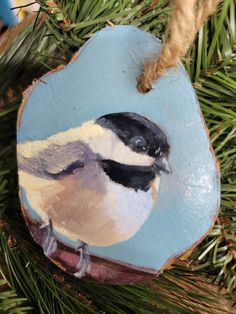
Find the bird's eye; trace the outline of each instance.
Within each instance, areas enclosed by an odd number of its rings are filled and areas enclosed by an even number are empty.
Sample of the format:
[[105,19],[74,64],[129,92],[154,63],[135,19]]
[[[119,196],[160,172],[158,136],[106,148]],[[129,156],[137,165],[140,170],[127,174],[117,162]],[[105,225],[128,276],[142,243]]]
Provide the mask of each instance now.
[[142,136],[138,136],[133,138],[130,140],[130,145],[129,145],[133,150],[141,152],[143,151],[143,152],[147,150],[146,142],[144,138]]

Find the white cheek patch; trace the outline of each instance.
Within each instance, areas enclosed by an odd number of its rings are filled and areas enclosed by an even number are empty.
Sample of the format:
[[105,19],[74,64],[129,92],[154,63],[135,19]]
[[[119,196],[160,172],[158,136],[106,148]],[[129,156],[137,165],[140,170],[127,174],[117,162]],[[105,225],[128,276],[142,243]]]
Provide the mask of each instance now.
[[112,131],[107,129],[102,135],[95,138],[91,140],[88,144],[95,154],[96,152],[105,159],[109,159],[123,164],[130,165],[147,166],[151,166],[154,162],[154,158],[147,155],[141,153],[137,153],[133,151],[120,140],[117,135],[112,132]]
[[45,140],[34,141],[30,141],[17,145],[18,152],[23,156],[27,158],[32,157],[41,151],[47,148],[51,144],[65,145],[70,142],[81,141],[89,146],[95,154],[99,154],[103,158],[112,160],[123,164],[130,165],[150,166],[154,163],[155,159],[147,155],[141,153],[137,153],[133,151],[120,140],[119,137],[110,130],[102,127],[92,121],[84,122],[81,127],[70,129],[66,131],[57,133],[56,135],[51,136]]

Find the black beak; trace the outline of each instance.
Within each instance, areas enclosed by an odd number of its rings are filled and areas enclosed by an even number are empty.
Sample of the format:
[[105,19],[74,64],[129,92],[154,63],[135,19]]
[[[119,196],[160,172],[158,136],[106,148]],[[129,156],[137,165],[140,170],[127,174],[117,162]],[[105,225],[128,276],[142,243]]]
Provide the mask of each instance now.
[[154,170],[158,172],[163,171],[163,172],[168,174],[172,172],[167,158],[165,155],[160,156],[158,159],[157,158],[154,164]]

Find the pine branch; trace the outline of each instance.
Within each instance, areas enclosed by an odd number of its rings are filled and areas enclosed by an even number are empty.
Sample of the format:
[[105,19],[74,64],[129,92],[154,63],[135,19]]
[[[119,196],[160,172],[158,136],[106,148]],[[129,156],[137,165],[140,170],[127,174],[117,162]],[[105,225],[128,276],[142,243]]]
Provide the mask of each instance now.
[[222,3],[217,13],[212,16],[210,21],[204,25],[200,32],[195,45],[189,55],[192,62],[187,65],[189,73],[194,83],[204,116],[208,126],[211,140],[216,156],[220,163],[221,173],[221,213],[213,229],[192,257],[193,270],[204,272],[214,275],[214,281],[227,289],[234,300],[236,293],[236,223],[235,219],[236,215],[236,189],[235,189],[236,177],[236,84],[235,80],[236,76],[236,57],[235,50],[236,39],[235,18],[236,6],[234,1],[229,0]]
[[23,298],[16,293],[15,291],[4,278],[2,280],[0,275],[0,313],[5,314],[24,314],[32,312],[33,308],[32,306],[28,305],[27,298]]
[[92,3],[88,0],[83,1],[77,0],[73,0],[73,4],[69,5],[69,2],[65,0],[56,1],[38,0],[37,1],[40,5],[41,9],[48,17],[47,25],[49,33],[54,36],[57,41],[63,48],[70,47],[75,48],[79,47],[97,31],[110,24],[118,25],[123,24],[132,24],[145,30],[146,31],[150,31],[156,36],[160,35],[164,31],[169,9],[167,0],[160,0],[150,11],[143,15],[144,10],[148,8],[150,4],[149,1],[141,1],[137,5],[137,1],[123,0],[95,1]]
[[22,222],[17,219],[11,227],[14,231],[5,225],[5,229],[12,235],[8,236],[6,232],[2,232],[0,236],[0,250],[1,254],[0,263],[3,272],[14,285],[15,289],[26,298],[36,309],[40,308],[43,313],[103,313],[177,313],[211,313],[214,308],[214,314],[229,313],[233,313],[230,303],[224,298],[222,293],[218,292],[217,287],[212,285],[205,279],[201,276],[195,275],[190,270],[183,266],[177,266],[173,269],[165,272],[155,280],[147,284],[132,286],[116,286],[96,284],[85,281],[79,281],[66,274],[53,265],[49,266],[49,262],[40,249],[32,240]]

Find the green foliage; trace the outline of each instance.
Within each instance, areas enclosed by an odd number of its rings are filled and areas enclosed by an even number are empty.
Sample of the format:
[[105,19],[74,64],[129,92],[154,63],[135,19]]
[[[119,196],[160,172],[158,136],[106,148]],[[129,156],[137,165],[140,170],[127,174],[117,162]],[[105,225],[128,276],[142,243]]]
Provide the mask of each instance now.
[[28,300],[25,298],[20,297],[5,279],[0,279],[0,313],[3,314],[25,314],[33,311],[33,307],[26,305]]
[[168,5],[168,1],[164,0],[160,0],[156,6],[150,11],[144,14],[144,10],[148,8],[150,1],[141,1],[137,5],[137,1],[125,0],[100,0],[96,1],[82,0],[73,0],[69,1],[65,0],[57,1],[58,5],[48,6],[46,0],[38,0],[41,7],[41,10],[47,14],[49,19],[46,23],[50,34],[54,36],[60,45],[65,48],[69,46],[73,48],[79,47],[97,31],[109,24],[107,23],[118,25],[123,24],[132,24],[145,30],[146,31],[152,31],[156,36],[163,32],[165,26],[167,14],[169,10]]
[[[68,61],[74,52],[95,32],[108,24],[132,24],[159,37],[163,35],[169,11],[167,0],[160,0],[152,10],[148,10],[149,1],[110,0],[63,0],[57,1],[58,6],[48,7],[45,0],[39,0],[41,9],[48,18],[38,17],[35,23],[31,23],[19,33],[18,28],[0,37],[0,223],[0,269],[2,274],[0,284],[0,313],[24,313],[33,308],[33,313],[157,313],[234,313],[223,293],[229,293],[235,300],[236,288],[236,174],[236,151],[235,147],[236,127],[235,107],[236,103],[236,63],[234,50],[236,41],[235,16],[235,0],[225,0],[218,10],[202,28],[195,43],[185,61],[186,68],[196,90],[210,134],[210,138],[221,166],[222,186],[221,213],[214,227],[207,237],[192,255],[188,266],[177,266],[173,269],[165,271],[161,276],[147,284],[132,286],[106,286],[73,279],[48,262],[30,236],[20,214],[17,190],[15,151],[15,127],[17,110],[22,97],[21,92],[31,83],[32,79],[39,77],[48,70]],[[209,283],[206,277],[225,288],[220,293],[214,285]],[[3,50],[3,38],[12,40]]]
[[197,261],[193,269],[197,271],[206,271],[210,274],[214,274],[214,281],[225,287],[229,293],[232,293],[232,297],[236,298],[236,192],[236,109],[236,55],[234,50],[236,43],[235,14],[235,1],[227,0],[221,6],[218,13],[213,15],[208,23],[203,26],[199,33],[198,38],[189,55],[192,62],[188,64],[188,68],[189,74],[193,81],[204,116],[207,123],[212,144],[214,148],[215,154],[220,163],[221,175],[221,211],[216,223],[209,235],[192,257]]
[[54,313],[115,313],[119,314],[134,313],[143,313],[147,314],[156,313],[176,313],[193,314],[199,311],[206,313],[212,313],[212,308],[216,308],[214,314],[228,313],[231,314],[232,309],[227,301],[223,298],[221,293],[205,279],[195,275],[184,267],[177,265],[175,269],[164,272],[158,279],[146,284],[131,286],[119,286],[103,285],[81,280],[81,282],[65,274],[53,265],[49,265],[49,262],[29,236],[27,231],[23,224],[17,219],[11,227],[15,228],[7,231],[12,235],[8,237],[4,231],[0,236],[0,260],[1,270],[9,279],[9,284],[17,291],[26,298],[27,302],[41,313],[45,313],[49,314]]

